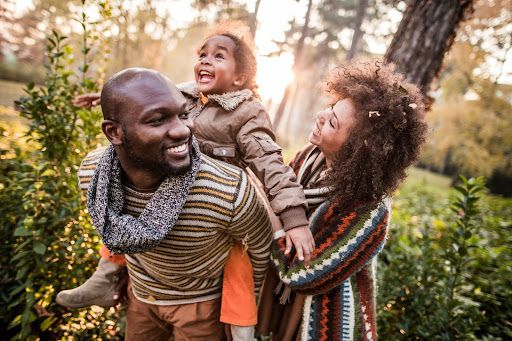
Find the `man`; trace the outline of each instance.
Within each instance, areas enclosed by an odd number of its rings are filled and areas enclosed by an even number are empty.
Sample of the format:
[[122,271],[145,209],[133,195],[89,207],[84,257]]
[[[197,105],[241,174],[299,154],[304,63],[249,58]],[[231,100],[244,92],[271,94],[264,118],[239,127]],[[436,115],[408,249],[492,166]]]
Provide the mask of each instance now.
[[82,165],[94,174],[90,181],[82,179],[81,184],[88,188],[88,208],[94,224],[110,252],[125,253],[130,281],[126,331],[126,340],[155,339],[168,339],[173,335],[175,340],[221,340],[223,333],[219,318],[223,266],[234,241],[244,242],[253,266],[255,286],[260,287],[268,263],[271,235],[269,219],[246,176],[240,169],[201,155],[191,132],[192,124],[186,110],[186,100],[174,85],[157,72],[144,69],[127,69],[113,76],[104,86],[101,97],[104,119],[101,128],[111,144],[107,149],[90,155]]

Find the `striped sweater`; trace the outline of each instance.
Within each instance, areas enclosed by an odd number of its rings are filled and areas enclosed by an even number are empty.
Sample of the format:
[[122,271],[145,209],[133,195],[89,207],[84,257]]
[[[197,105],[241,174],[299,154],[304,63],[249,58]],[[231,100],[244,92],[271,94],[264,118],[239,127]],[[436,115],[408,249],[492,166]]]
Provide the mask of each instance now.
[[[246,175],[240,169],[202,155],[201,167],[178,219],[166,238],[155,248],[148,252],[126,255],[129,273],[135,296],[143,302],[159,305],[170,305],[200,302],[220,297],[222,288],[222,275],[223,267],[234,241],[238,241],[247,245],[250,258],[253,265],[255,287],[256,291],[261,284],[268,264],[271,236],[269,219],[263,206],[256,198],[254,189],[248,181]],[[124,212],[136,216],[140,214],[151,197],[153,193],[140,193],[133,189],[125,187],[125,203]],[[83,161],[78,174],[81,189],[86,190],[103,150],[98,150],[89,154]]]

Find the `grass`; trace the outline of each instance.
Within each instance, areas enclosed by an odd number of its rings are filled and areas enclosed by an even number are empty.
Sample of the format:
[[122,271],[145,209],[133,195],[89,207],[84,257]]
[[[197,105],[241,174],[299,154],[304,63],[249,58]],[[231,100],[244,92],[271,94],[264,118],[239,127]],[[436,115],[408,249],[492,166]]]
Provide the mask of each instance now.
[[[25,94],[23,90],[26,84],[10,81],[0,80],[0,106],[2,106],[14,108],[14,101],[18,99]],[[4,118],[0,117],[0,120]]]

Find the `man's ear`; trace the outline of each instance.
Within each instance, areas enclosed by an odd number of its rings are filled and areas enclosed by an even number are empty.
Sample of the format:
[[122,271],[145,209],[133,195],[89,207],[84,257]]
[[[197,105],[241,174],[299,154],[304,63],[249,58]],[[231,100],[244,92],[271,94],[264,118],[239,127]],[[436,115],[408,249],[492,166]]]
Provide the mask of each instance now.
[[103,120],[102,125],[102,130],[105,135],[110,142],[114,145],[120,145],[122,144],[123,136],[123,130],[120,124],[114,121],[110,120]]
[[240,74],[235,77],[233,84],[238,87],[242,87],[246,82],[247,80],[247,76],[244,74]]

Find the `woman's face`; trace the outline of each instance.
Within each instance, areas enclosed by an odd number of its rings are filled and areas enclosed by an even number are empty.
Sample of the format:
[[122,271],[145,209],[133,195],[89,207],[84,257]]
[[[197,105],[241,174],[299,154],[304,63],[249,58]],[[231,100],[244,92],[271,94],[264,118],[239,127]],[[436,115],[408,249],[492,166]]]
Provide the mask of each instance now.
[[315,125],[309,139],[311,143],[318,146],[325,156],[328,161],[333,161],[337,153],[346,141],[352,128],[355,124],[355,108],[351,98],[347,98],[338,101],[331,107],[317,113],[317,116]]

